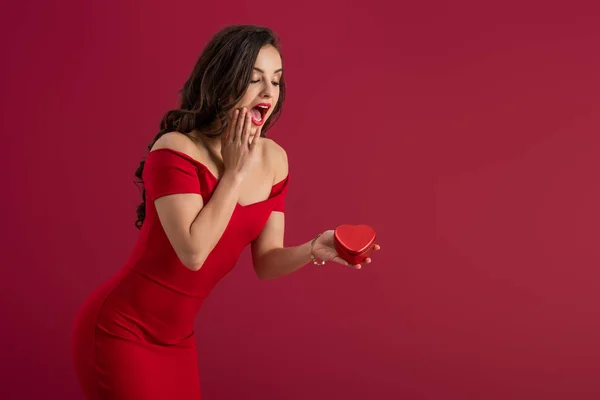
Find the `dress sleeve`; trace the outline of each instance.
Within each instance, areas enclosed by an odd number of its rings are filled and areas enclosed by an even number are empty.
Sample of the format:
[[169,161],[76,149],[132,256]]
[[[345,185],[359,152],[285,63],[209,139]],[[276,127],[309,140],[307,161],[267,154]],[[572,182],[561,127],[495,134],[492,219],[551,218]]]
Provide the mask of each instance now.
[[273,186],[272,195],[271,197],[273,201],[273,211],[277,211],[284,212],[285,210],[285,202],[288,190],[289,174],[285,179],[278,183]]
[[146,192],[148,198],[154,200],[162,196],[174,194],[189,193],[194,193],[201,194],[200,182],[198,172],[198,168],[190,158],[181,153],[173,151],[169,149],[160,149],[149,152],[144,165],[143,175],[143,181]]

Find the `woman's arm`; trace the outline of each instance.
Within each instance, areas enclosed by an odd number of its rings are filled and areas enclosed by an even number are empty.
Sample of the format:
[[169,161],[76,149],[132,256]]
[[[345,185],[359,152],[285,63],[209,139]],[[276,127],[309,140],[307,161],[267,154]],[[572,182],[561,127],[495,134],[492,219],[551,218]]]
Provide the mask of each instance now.
[[[205,205],[200,194],[177,194],[162,196],[154,201],[159,219],[168,238],[182,264],[191,270],[195,271],[199,270],[208,256],[220,239],[235,209],[239,196],[241,179],[236,175],[226,171],[210,199]],[[182,135],[175,133],[162,136],[153,148],[171,148],[191,156],[194,152],[194,144],[188,139]]]
[[284,237],[284,213],[276,211],[272,213],[258,238],[252,242],[252,256],[254,269],[259,279],[273,279],[287,275],[299,269],[311,261],[311,241],[292,247],[284,247],[283,243]]
[[[251,244],[251,250],[254,268],[257,275],[260,279],[271,279],[289,274],[299,269],[310,261],[311,244],[308,242],[298,246],[284,248],[285,214],[279,211],[273,211],[267,221],[260,234]],[[265,140],[266,156],[274,171],[274,182],[282,181],[287,176],[289,168],[287,155],[284,149],[275,142],[270,140]]]
[[[300,245],[291,247],[284,247],[285,216],[283,212],[273,210],[260,234],[251,244],[251,250],[254,269],[259,279],[266,280],[284,276],[298,270],[308,263],[312,262],[311,253],[320,261],[329,261],[359,269],[361,265],[349,265],[346,261],[339,257],[334,247],[333,230],[326,230],[314,240],[308,241]],[[270,151],[276,173],[275,181],[281,181],[288,173],[287,155],[283,149],[273,142]],[[367,265],[372,259],[368,258],[363,262]],[[380,250],[380,246],[375,244],[375,251]]]
[[[361,268],[361,264],[351,265],[340,257],[335,250],[334,245],[333,230],[327,230],[314,239],[298,246],[288,247],[283,247],[283,212],[273,212],[260,235],[252,244],[252,254],[254,269],[260,280],[269,280],[287,275],[297,270],[312,261],[311,254],[319,261],[330,261],[357,269]],[[369,264],[372,260],[368,258],[363,262]],[[375,245],[376,252],[380,249],[380,245]]]
[[239,195],[240,182],[236,178],[225,173],[220,183],[216,188],[210,200],[204,205],[201,195],[195,194],[176,194],[161,197],[155,200],[156,210],[166,235],[182,263],[189,269],[195,271],[199,270],[210,253],[221,238],[234,211]]

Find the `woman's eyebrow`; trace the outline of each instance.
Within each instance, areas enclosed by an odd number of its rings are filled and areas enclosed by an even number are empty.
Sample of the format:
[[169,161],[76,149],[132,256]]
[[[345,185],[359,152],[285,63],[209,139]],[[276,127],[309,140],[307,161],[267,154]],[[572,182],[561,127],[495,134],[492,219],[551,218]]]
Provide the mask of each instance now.
[[[264,71],[261,69],[257,67],[254,67],[253,69],[259,72],[264,74]],[[283,69],[281,68],[276,70],[275,69],[274,73],[278,73],[283,71]]]

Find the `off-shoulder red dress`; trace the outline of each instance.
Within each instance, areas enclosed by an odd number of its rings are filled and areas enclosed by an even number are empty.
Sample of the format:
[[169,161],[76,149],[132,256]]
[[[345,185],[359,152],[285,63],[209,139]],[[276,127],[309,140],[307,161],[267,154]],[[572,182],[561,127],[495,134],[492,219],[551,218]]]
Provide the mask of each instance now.
[[222,237],[199,271],[192,271],[182,265],[163,230],[154,206],[154,200],[165,195],[181,193],[199,193],[206,204],[218,183],[217,178],[202,164],[186,154],[170,149],[158,149],[149,153],[144,166],[143,179],[146,191],[146,217],[130,258],[116,275],[98,287],[85,301],[76,319],[73,332],[73,348],[76,373],[87,399],[151,399],[184,400],[201,398],[200,382],[194,333],[194,319],[203,302],[215,286],[235,265],[243,249],[258,236],[273,211],[283,211],[289,176],[274,185],[267,200],[247,205],[237,205]]

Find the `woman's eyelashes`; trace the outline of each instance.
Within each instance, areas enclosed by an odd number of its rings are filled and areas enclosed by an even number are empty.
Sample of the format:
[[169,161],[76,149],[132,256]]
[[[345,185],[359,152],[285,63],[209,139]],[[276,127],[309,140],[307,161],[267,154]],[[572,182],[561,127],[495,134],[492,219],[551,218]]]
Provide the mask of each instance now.
[[[273,81],[270,83],[273,84],[275,86],[279,86],[280,84],[279,82]],[[258,80],[251,80],[250,83],[256,83],[260,82],[260,79],[256,79]]]

